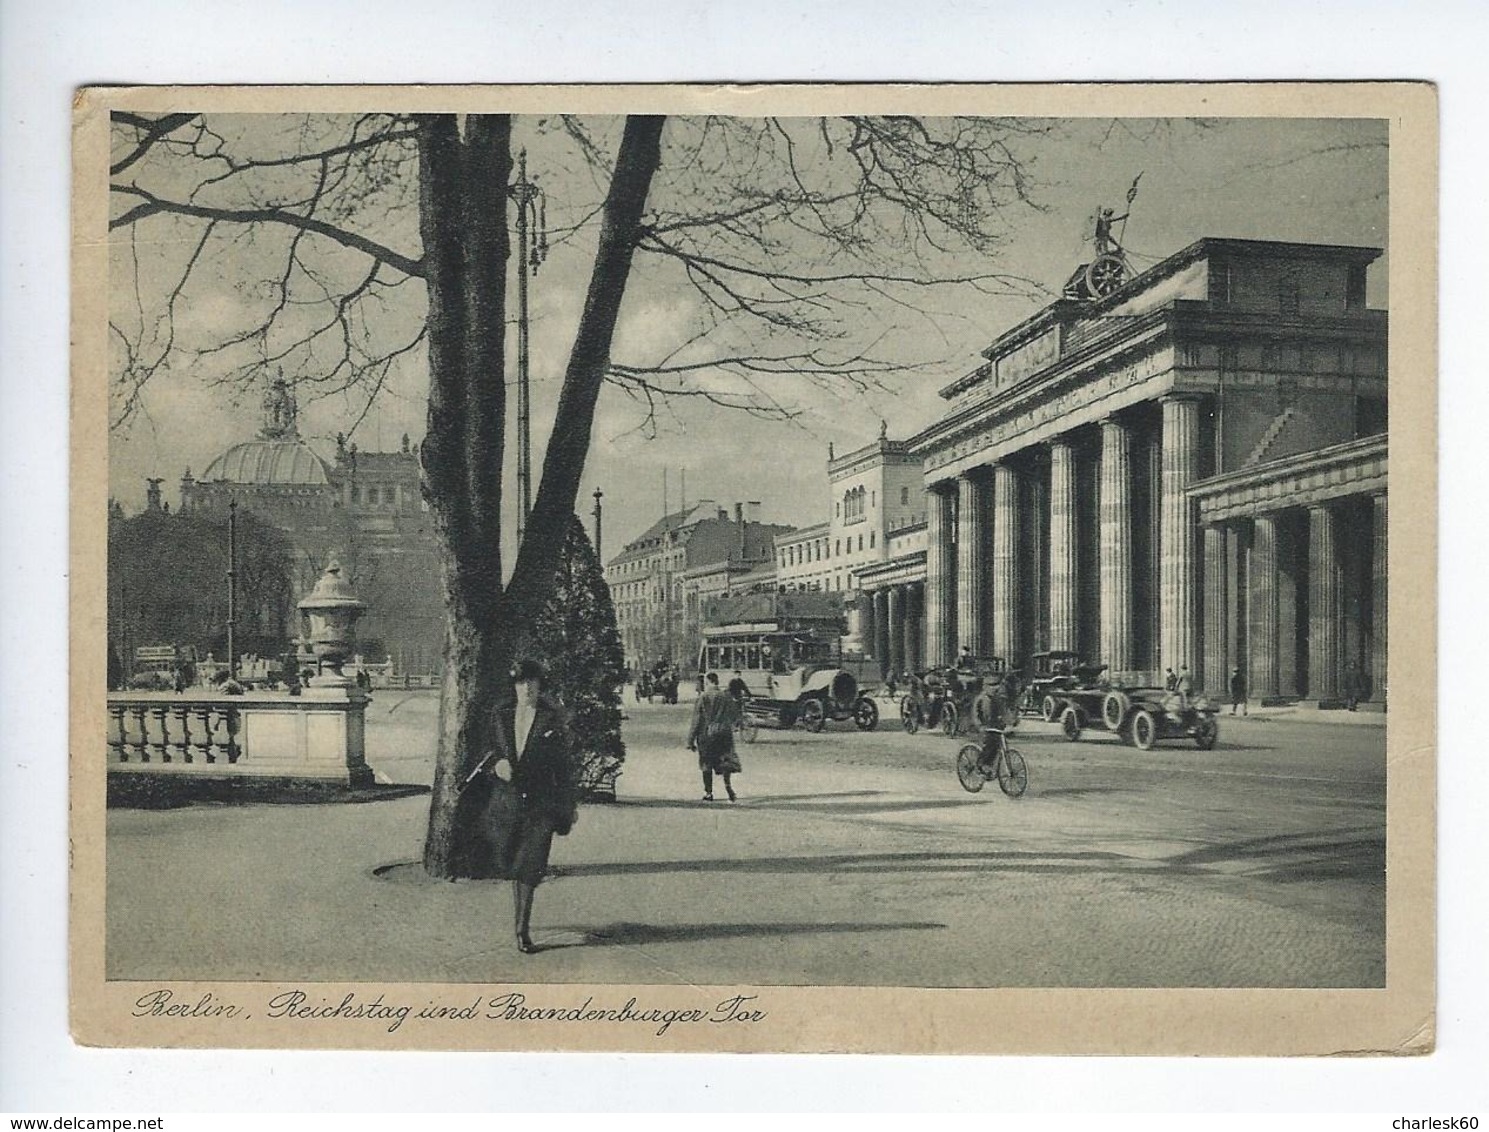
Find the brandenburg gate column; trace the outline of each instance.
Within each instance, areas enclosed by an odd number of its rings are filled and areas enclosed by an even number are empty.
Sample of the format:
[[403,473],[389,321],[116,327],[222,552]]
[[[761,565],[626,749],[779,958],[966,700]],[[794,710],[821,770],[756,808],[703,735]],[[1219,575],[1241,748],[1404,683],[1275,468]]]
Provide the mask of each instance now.
[[928,668],[952,663],[956,650],[955,591],[956,569],[953,541],[953,497],[938,484],[928,491],[927,534],[927,574],[925,595],[926,654],[923,661]]
[[969,650],[975,656],[982,656],[987,649],[984,635],[985,615],[988,485],[984,479],[970,473],[958,478],[957,545],[957,648]]
[[1160,548],[1160,646],[1158,662],[1165,666],[1194,666],[1197,660],[1195,575],[1196,571],[1195,526],[1187,490],[1196,476],[1199,453],[1199,400],[1186,397],[1167,397],[1162,403],[1162,462]]
[[1204,634],[1203,669],[1199,674],[1204,690],[1213,696],[1225,696],[1228,691],[1227,661],[1229,653],[1227,635],[1228,594],[1227,531],[1224,526],[1212,524],[1203,527],[1204,609]]
[[1387,700],[1388,654],[1388,506],[1386,493],[1373,496],[1372,606],[1371,677],[1370,698],[1381,703]]
[[896,673],[906,670],[906,661],[903,648],[904,636],[904,625],[906,613],[903,587],[895,586],[888,589],[887,605],[888,613],[888,652],[890,671]]
[[1335,516],[1326,504],[1308,507],[1309,532],[1308,695],[1310,700],[1319,701],[1337,698],[1339,694],[1340,612],[1340,574]]
[[1253,521],[1250,575],[1248,642],[1250,666],[1247,683],[1249,697],[1260,700],[1280,695],[1278,683],[1279,618],[1278,599],[1278,536],[1276,519],[1269,515],[1258,515]]
[[993,465],[994,516],[992,538],[992,594],[993,606],[992,629],[992,654],[1005,658],[1012,664],[1018,662],[1018,612],[1019,606],[1018,549],[1019,514],[1018,501],[1018,480],[1014,470],[1002,462]]
[[1069,441],[1057,440],[1051,446],[1050,497],[1050,650],[1077,650],[1078,592],[1077,521],[1075,453]]
[[1112,417],[1101,421],[1101,444],[1099,498],[1099,602],[1101,660],[1107,664],[1109,672],[1114,674],[1132,669],[1132,510],[1131,437],[1127,426]]
[[914,588],[908,584],[897,586],[895,591],[899,594],[902,613],[900,627],[899,653],[902,671],[915,671],[917,667],[916,651],[915,604]]
[[885,590],[877,590],[872,593],[871,598],[873,614],[872,621],[874,629],[872,641],[874,656],[879,666],[882,676],[886,678],[896,673],[891,666],[890,651],[888,597]]

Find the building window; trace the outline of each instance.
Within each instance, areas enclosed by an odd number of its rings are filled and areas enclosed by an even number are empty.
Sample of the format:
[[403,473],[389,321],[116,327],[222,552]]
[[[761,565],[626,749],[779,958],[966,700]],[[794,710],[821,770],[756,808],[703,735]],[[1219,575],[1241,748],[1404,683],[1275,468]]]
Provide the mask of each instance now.
[[350,497],[352,503],[361,503],[361,488],[357,485],[353,485],[351,488],[351,493]]
[[875,547],[875,543],[876,533],[871,530],[869,540],[869,545],[871,549]]
[[841,556],[842,551],[841,548],[841,539],[835,541],[835,556]]
[[908,505],[909,497],[909,490],[908,486],[901,487],[900,496],[900,505]]
[[864,549],[863,544],[863,536],[861,533],[858,537],[858,547],[857,547],[860,552]]
[[1288,315],[1295,315],[1299,313],[1301,302],[1301,287],[1299,277],[1295,270],[1289,270],[1284,273],[1279,281],[1279,309],[1281,313]]

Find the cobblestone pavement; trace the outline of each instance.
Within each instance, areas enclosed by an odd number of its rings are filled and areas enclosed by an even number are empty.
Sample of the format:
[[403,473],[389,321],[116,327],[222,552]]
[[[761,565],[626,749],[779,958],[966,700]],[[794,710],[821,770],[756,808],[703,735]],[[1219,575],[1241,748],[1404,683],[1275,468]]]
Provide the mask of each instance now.
[[[1385,973],[1385,729],[1226,717],[1216,751],[1175,743],[1142,753],[1098,732],[1068,744],[1047,724],[1024,724],[1015,741],[1030,765],[1028,794],[1011,801],[992,784],[976,796],[962,791],[952,770],[957,741],[883,727],[870,735],[836,724],[823,733],[767,732],[744,750],[739,803],[703,803],[694,757],[682,747],[689,708],[628,704],[628,761],[617,804],[585,807],[575,832],[556,846],[557,876],[539,891],[534,921],[540,955],[522,957],[510,945],[508,895],[500,884],[430,882],[412,865],[374,876],[375,867],[417,860],[428,806],[424,796],[362,805],[260,805],[109,813],[109,972],[111,978],[229,978],[966,986],[1382,986]],[[433,697],[379,695],[369,715],[369,760],[390,780],[428,782]]]

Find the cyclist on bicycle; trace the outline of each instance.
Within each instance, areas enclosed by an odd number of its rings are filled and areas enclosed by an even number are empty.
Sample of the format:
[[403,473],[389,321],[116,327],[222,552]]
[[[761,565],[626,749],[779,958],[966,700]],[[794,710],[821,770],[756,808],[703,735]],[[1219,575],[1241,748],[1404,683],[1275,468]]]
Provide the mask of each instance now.
[[1004,734],[1014,710],[1013,702],[1008,698],[1008,689],[1005,683],[994,683],[990,680],[985,682],[981,691],[974,700],[972,706],[972,718],[975,725],[983,734],[983,762],[990,762],[996,751],[996,746],[1006,743]]

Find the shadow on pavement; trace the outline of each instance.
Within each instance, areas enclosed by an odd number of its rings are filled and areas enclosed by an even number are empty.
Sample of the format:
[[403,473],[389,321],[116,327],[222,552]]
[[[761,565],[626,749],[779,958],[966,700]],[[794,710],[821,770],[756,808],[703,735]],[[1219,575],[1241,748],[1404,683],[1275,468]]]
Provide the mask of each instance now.
[[1096,851],[1064,853],[1007,851],[1003,852],[918,852],[867,854],[829,854],[810,856],[729,858],[565,864],[559,873],[568,878],[683,873],[737,872],[742,873],[793,873],[858,872],[873,873],[1010,869],[1073,871],[1073,866],[1054,862],[1088,862],[1091,868],[1107,868],[1131,859],[1119,853]]
[[[772,937],[813,934],[852,933],[911,930],[943,930],[946,925],[934,922],[908,921],[872,923],[805,923],[801,922],[711,923],[656,925],[633,923],[618,923],[584,930],[590,945],[630,945],[734,939],[749,937]],[[558,946],[579,946],[579,944],[559,944]]]
[[1385,879],[1385,840],[1382,832],[1367,827],[1319,834],[1308,833],[1271,836],[1209,847],[1171,858],[1171,863],[1179,867],[1194,867],[1241,873],[1248,876],[1283,881],[1355,879]]

